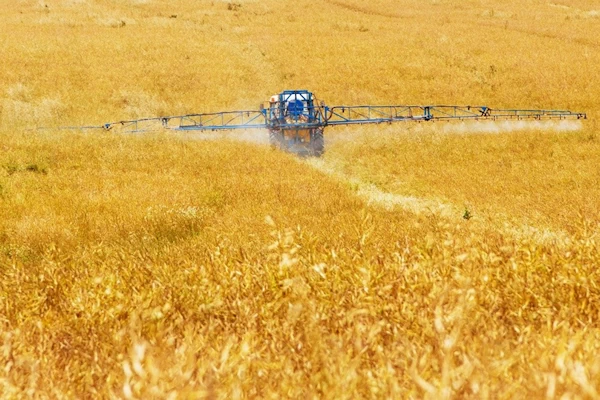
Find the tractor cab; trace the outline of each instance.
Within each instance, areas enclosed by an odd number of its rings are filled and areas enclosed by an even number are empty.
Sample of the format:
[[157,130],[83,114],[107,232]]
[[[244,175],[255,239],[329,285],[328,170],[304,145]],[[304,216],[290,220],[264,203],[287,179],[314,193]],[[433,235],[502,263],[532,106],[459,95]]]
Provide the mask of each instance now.
[[308,114],[308,109],[307,102],[297,98],[291,98],[287,103],[286,110],[286,114],[290,119],[297,120],[303,117],[307,118]]
[[288,90],[276,95],[271,96],[269,103],[262,107],[268,125],[282,129],[299,127],[299,125],[316,124],[322,125],[323,118],[318,105],[315,105],[315,99],[313,94],[306,90]]

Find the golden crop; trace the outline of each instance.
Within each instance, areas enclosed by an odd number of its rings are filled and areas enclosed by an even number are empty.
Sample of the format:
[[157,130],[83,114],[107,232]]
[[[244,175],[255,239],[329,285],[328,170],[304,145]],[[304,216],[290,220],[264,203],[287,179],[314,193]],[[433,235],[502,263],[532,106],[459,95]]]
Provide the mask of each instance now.
[[[596,1],[511,1],[379,0],[284,1],[23,0],[0,4],[0,307],[0,398],[87,398],[162,399],[231,398],[540,398],[600,398],[600,253],[600,143],[597,120],[600,115],[600,4]],[[430,123],[326,129],[326,153],[322,159],[303,159],[267,148],[265,132],[175,134],[160,132],[136,135],[93,131],[28,130],[38,126],[95,125],[128,118],[253,108],[273,94],[292,87],[312,90],[329,104],[483,104],[491,107],[568,109],[588,112],[588,121],[517,124],[448,124]]]

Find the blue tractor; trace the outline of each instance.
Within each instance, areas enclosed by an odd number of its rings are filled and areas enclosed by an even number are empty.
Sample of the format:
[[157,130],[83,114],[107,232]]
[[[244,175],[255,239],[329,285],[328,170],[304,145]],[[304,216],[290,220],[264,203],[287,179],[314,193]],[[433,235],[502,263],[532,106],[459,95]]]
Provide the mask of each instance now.
[[311,92],[304,90],[283,91],[278,95],[272,96],[268,104],[261,107],[269,133],[269,140],[272,147],[303,155],[321,156],[324,151],[324,142],[323,131],[325,124],[325,109],[324,105],[315,104],[317,101]]

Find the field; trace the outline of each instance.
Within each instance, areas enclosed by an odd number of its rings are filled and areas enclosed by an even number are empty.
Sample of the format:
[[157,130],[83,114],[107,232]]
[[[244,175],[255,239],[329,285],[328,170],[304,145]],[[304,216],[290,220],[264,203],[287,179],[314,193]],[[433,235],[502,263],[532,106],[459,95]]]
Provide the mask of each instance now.
[[[126,399],[362,398],[493,399],[501,398],[600,399],[600,131],[600,1],[374,0],[285,1],[20,0],[0,3],[0,385],[1,399],[121,398]],[[137,117],[255,108],[274,93],[294,88],[311,90],[329,104],[482,104],[500,108],[553,108],[587,112],[586,121],[539,123],[415,123],[326,129],[326,154],[321,158],[301,158],[268,148],[266,131],[231,134],[117,133],[29,128],[95,124]]]

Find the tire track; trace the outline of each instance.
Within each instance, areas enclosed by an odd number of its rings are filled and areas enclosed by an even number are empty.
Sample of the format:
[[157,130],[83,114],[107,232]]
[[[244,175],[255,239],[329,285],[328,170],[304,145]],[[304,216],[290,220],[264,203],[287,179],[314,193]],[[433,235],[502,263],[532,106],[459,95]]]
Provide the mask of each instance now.
[[356,195],[364,200],[367,205],[381,207],[389,211],[396,209],[402,209],[418,215],[423,213],[434,214],[444,217],[449,218],[460,211],[454,206],[430,199],[426,199],[410,196],[405,196],[398,194],[383,191],[373,184],[363,182],[357,178],[348,176],[343,173],[331,163],[323,159],[311,158],[305,161],[309,166],[338,180],[350,184],[355,190]]
[[379,16],[389,18],[400,18],[403,16],[398,13],[388,13],[380,11],[375,11],[364,7],[360,7],[355,5],[351,5],[339,0],[330,0],[329,3],[341,8],[357,13],[364,14],[370,16]]
[[[346,174],[334,163],[323,158],[311,158],[303,161],[309,166],[339,181],[347,183],[355,189],[355,194],[364,201],[367,206],[374,207],[379,207],[389,211],[398,210],[406,211],[416,215],[433,215],[446,220],[459,221],[463,218],[464,208],[451,204],[432,199],[413,197],[384,191],[373,184],[364,182],[357,178]],[[483,231],[491,229],[498,231],[520,242],[527,241],[540,245],[551,245],[564,247],[572,245],[572,239],[566,232],[532,226],[527,224],[520,224],[512,222],[505,216],[501,214],[495,214],[493,218],[488,216],[469,220],[470,227],[474,230]]]

